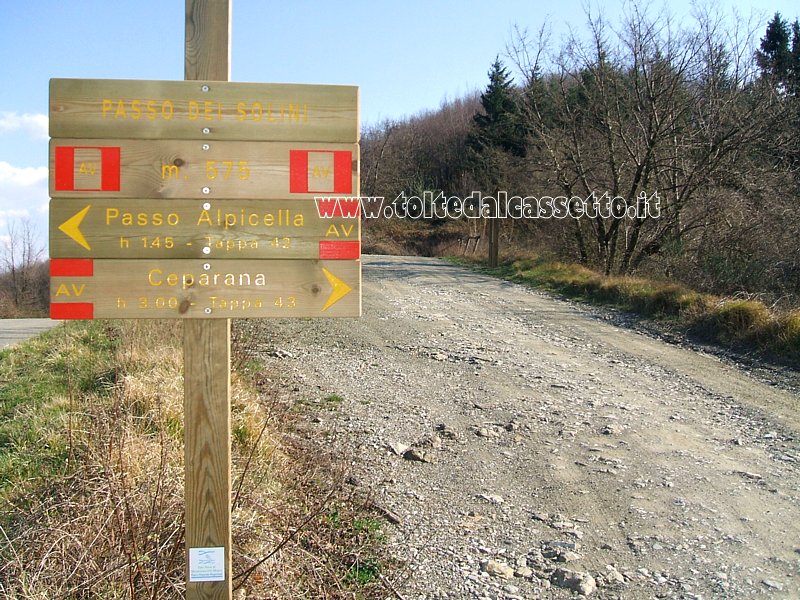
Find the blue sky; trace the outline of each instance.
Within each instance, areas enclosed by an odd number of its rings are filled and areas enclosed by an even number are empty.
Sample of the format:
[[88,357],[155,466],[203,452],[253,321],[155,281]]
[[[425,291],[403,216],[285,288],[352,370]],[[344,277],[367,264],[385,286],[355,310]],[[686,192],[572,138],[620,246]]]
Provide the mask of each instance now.
[[[232,79],[236,81],[353,84],[360,86],[362,125],[413,114],[485,86],[487,72],[496,55],[503,56],[514,26],[536,31],[547,18],[552,24],[555,42],[570,31],[580,31],[585,20],[584,1],[570,0],[549,3],[526,0],[465,1],[445,0],[366,1],[233,0]],[[28,0],[0,0],[0,227],[0,240],[10,220],[29,219],[44,241],[47,236],[47,139],[48,81],[51,77],[145,79],[183,79],[184,0]],[[792,21],[800,12],[793,1],[738,0],[718,5],[724,12],[736,7],[743,16],[760,15],[759,38],[767,19],[777,10]],[[623,1],[603,3],[610,22],[618,21],[627,6]],[[679,19],[691,11],[689,0],[670,2],[670,9]]]

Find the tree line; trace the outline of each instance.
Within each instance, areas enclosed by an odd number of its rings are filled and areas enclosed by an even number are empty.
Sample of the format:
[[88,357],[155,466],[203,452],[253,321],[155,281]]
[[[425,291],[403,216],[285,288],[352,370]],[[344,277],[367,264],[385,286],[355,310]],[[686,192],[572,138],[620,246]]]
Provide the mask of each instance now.
[[[505,256],[528,252],[578,262],[607,274],[645,274],[678,279],[713,292],[763,294],[795,303],[800,287],[800,261],[797,250],[800,233],[800,137],[800,25],[775,14],[765,28],[727,19],[715,12],[698,10],[688,25],[634,6],[622,23],[611,27],[602,17],[588,17],[585,30],[555,48],[544,28],[533,34],[517,29],[504,56],[491,65],[484,91],[441,104],[440,108],[400,121],[384,121],[362,134],[362,193],[393,199],[401,192],[422,196],[423,191],[464,198],[476,189],[489,196],[505,190],[508,196],[562,198],[573,217],[501,219],[365,224],[365,239],[396,236],[409,240],[434,240],[423,252],[470,233],[499,240]],[[590,198],[609,209],[581,214],[579,202]],[[658,199],[658,212],[645,210],[644,203]]]
[[5,235],[0,236],[0,318],[33,317],[41,317],[46,315],[49,304],[49,264],[43,257],[44,253],[35,230],[30,222],[25,220],[7,222]]
[[[800,294],[800,168],[800,22],[775,14],[765,26],[730,20],[715,12],[697,10],[691,22],[678,23],[666,13],[653,16],[635,4],[622,23],[611,25],[601,16],[587,17],[586,26],[558,46],[552,43],[545,27],[533,33],[517,28],[504,53],[490,65],[486,87],[409,118],[373,124],[362,132],[362,194],[393,200],[399,196],[466,198],[476,191],[495,198],[501,190],[510,197],[561,198],[572,216],[580,213],[579,202],[594,198],[614,209],[561,218],[546,214],[531,218],[481,219],[381,220],[364,222],[365,251],[455,253],[466,238],[481,241],[466,248],[501,249],[503,256],[534,255],[582,264],[606,274],[670,277],[711,292],[756,295],[795,305]],[[20,222],[5,235],[0,276],[0,311],[6,317],[40,312],[48,306],[47,266],[27,226]],[[645,204],[658,198],[658,212],[644,210]]]

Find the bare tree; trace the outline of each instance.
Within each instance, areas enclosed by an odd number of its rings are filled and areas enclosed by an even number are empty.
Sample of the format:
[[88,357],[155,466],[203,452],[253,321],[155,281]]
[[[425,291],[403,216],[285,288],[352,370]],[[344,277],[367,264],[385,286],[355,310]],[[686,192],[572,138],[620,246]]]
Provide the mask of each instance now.
[[42,278],[40,265],[44,250],[39,241],[35,228],[29,220],[25,219],[18,221],[9,221],[6,228],[6,235],[2,247],[0,258],[5,273],[6,291],[15,309],[39,307],[41,286],[38,280]]
[[[742,171],[760,168],[751,158],[785,115],[785,107],[770,86],[761,84],[752,49],[755,27],[743,32],[741,22],[728,29],[719,15],[697,12],[693,29],[679,28],[666,13],[653,18],[635,5],[620,30],[609,29],[601,17],[588,16],[589,41],[572,37],[558,54],[545,54],[543,31],[535,41],[519,33],[511,48],[518,68],[526,78],[527,117],[539,158],[553,172],[554,191],[570,198],[599,198],[610,207],[573,221],[576,248],[581,261],[599,266],[607,273],[632,273],[648,258],[684,241],[693,231],[706,227],[718,217],[715,202],[725,197],[726,190],[740,192],[746,182]],[[551,73],[542,75],[542,63],[547,59],[554,67]]]

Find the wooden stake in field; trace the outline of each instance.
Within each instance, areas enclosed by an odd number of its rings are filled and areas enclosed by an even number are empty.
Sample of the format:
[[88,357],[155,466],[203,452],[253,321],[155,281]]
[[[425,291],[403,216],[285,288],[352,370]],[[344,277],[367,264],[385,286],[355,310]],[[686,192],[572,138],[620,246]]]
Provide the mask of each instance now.
[[[230,355],[230,319],[187,319],[184,325],[185,500],[186,504],[185,533],[187,556],[187,600],[214,599],[229,600],[232,596],[231,544]],[[231,0],[186,0],[185,79],[228,81],[230,76],[230,30]]]

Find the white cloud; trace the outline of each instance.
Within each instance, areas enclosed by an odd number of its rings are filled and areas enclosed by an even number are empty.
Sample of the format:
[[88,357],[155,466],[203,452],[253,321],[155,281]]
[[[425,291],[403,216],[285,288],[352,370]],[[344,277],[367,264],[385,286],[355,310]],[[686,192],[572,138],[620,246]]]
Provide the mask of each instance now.
[[27,220],[31,225],[45,244],[48,227],[48,220],[47,211],[42,208],[47,206],[49,197],[48,188],[48,167],[17,167],[4,161],[0,161],[0,232],[5,233],[9,224]]
[[7,219],[24,219],[30,217],[30,212],[26,209],[18,209],[0,210],[0,220]]
[[48,117],[44,114],[34,113],[36,114],[28,113],[20,114],[16,112],[0,112],[0,135],[15,132],[21,130],[34,139],[48,139]]
[[35,185],[43,181],[46,181],[48,176],[48,167],[16,167],[4,161],[0,161],[0,193],[2,193],[2,189],[7,186],[18,186],[22,187]]

